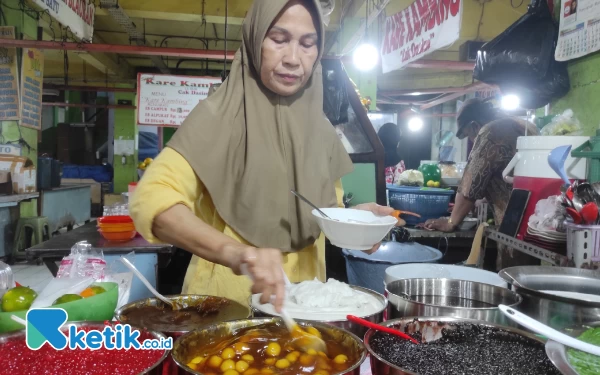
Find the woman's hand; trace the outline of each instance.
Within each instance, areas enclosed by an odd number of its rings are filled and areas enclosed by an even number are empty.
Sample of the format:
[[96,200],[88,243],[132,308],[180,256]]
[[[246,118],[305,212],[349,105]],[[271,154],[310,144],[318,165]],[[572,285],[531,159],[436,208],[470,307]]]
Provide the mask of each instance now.
[[260,301],[262,304],[272,302],[277,312],[281,312],[283,305],[285,294],[285,283],[281,250],[276,249],[264,248],[257,248],[249,246],[240,245],[236,250],[237,256],[233,257],[232,261],[229,267],[238,275],[243,274],[250,277],[253,283],[252,292],[253,294],[261,293]]
[[[378,216],[388,216],[392,214],[395,210],[393,208],[386,206],[381,206],[375,203],[366,203],[364,204],[360,204],[352,208],[360,210],[369,211]],[[371,254],[377,251],[381,245],[381,243],[377,243],[372,249],[363,252]],[[401,225],[401,221],[396,225]]]
[[425,229],[431,230],[435,230],[445,232],[453,232],[455,229],[454,225],[451,224],[447,218],[441,218],[439,219],[430,219],[426,221],[424,225]]

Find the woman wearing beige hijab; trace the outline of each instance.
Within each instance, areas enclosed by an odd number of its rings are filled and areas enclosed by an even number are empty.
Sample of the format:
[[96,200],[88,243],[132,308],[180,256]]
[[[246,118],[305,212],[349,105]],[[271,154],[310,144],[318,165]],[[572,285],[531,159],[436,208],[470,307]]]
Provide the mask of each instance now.
[[[264,304],[274,296],[276,308],[282,307],[284,291],[283,270],[293,283],[316,278],[325,280],[324,239],[308,207],[289,193],[293,188],[321,207],[341,206],[342,191],[340,178],[352,170],[352,163],[323,111],[323,92],[320,59],[322,54],[324,30],[318,0],[255,0],[243,24],[243,43],[235,56],[229,76],[217,91],[194,109],[168,145],[145,173],[130,202],[130,211],[139,232],[149,241],[169,243],[194,253],[184,281],[183,293],[215,295],[246,303],[251,291],[261,293]],[[388,215],[392,209],[369,204],[360,208]],[[255,282],[240,275],[244,264]]]

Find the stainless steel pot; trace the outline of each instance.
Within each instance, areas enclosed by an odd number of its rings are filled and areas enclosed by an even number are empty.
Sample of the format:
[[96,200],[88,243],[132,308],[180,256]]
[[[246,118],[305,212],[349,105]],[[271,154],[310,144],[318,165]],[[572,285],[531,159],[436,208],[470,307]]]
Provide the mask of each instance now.
[[[166,323],[155,323],[144,321],[133,321],[127,318],[128,314],[137,309],[152,306],[166,307],[164,303],[156,298],[149,298],[136,301],[123,306],[115,312],[115,319],[122,322],[146,328],[152,331],[162,332],[164,334],[175,339],[191,330],[198,328],[203,324],[187,325],[180,323],[173,323],[171,327],[167,327]],[[225,303],[227,311],[223,311],[216,315],[207,316],[207,325],[229,320],[243,319],[249,317],[250,313],[247,307],[243,305],[225,298],[201,295],[169,295],[168,297],[188,306],[197,306],[203,303],[207,298],[216,299]]]
[[593,325],[600,321],[600,302],[594,302],[554,295],[542,291],[551,291],[574,292],[600,296],[600,271],[561,267],[521,266],[504,269],[499,272],[499,276],[509,283],[515,291],[523,297],[523,301],[518,309],[533,318],[556,329],[561,330],[580,327],[584,325]]
[[[382,309],[374,314],[360,317],[371,322],[379,324],[384,321],[384,314],[388,306],[388,300],[382,295],[372,290],[356,286],[352,286],[350,287],[356,290],[371,295],[378,299],[382,305]],[[351,322],[347,320],[318,320],[320,321],[310,320],[312,322],[316,322],[330,324],[350,332],[357,336],[362,340],[365,334],[369,329],[356,323]],[[251,308],[252,316],[256,318],[259,317],[276,317],[254,307],[252,303],[252,297],[250,297],[249,304]],[[305,319],[303,320],[310,321]]]
[[389,301],[387,318],[394,319],[409,316],[447,316],[485,321],[498,324],[517,326],[509,319],[497,308],[499,304],[515,307],[523,300],[518,294],[505,288],[476,282],[453,279],[402,279],[386,284],[386,295]]
[[[102,331],[106,325],[105,322],[71,322],[63,324],[62,328],[63,331],[67,331],[71,326],[79,328],[88,328]],[[149,368],[137,374],[138,375],[163,375],[163,364],[169,354],[169,350],[165,350],[164,353],[158,361]],[[0,346],[14,340],[26,340],[26,334],[25,330],[19,331],[0,335]],[[147,331],[153,338],[151,339],[166,340],[166,336],[159,332]]]
[[[201,348],[210,345],[214,345],[232,336],[235,332],[245,328],[276,324],[283,324],[279,318],[261,318],[259,319],[249,319],[226,322],[209,326],[189,332],[177,339],[171,353],[173,359],[180,369],[179,374],[186,374],[203,375],[203,374],[190,368],[186,365],[196,354]],[[366,358],[366,351],[365,347],[360,339],[352,333],[325,323],[321,323],[301,321],[297,321],[300,326],[304,327],[311,326],[316,328],[324,334],[335,339],[338,342],[345,347],[345,352],[349,354],[352,353],[359,359],[344,373],[333,373],[330,375],[360,375],[360,367]]]
[[546,353],[548,357],[552,362],[559,370],[563,375],[578,375],[577,371],[571,366],[568,360],[567,353],[567,349],[564,345],[554,341],[548,340],[545,346]]
[[[389,321],[381,325],[388,327],[392,327],[404,332],[421,332],[426,341],[432,341],[441,336],[441,331],[452,323],[469,323],[492,327],[500,328],[510,332],[515,333],[537,342],[543,345],[543,340],[532,334],[515,328],[472,319],[466,319],[451,317],[404,317],[406,318]],[[364,344],[370,356],[372,375],[420,375],[418,374],[401,368],[385,360],[370,347],[370,340],[377,331],[369,330],[365,336]]]

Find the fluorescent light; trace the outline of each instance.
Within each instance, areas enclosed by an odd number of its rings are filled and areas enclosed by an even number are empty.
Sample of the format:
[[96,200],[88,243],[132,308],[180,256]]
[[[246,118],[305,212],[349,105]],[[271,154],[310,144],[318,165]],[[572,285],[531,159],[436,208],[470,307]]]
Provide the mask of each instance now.
[[422,128],[424,124],[423,125],[423,120],[419,117],[416,116],[409,119],[408,123],[408,127],[410,131],[415,132],[420,131]]
[[501,105],[502,109],[509,111],[517,110],[520,106],[520,99],[517,95],[511,94],[502,97],[501,101]]
[[353,61],[356,68],[362,71],[367,71],[371,70],[378,64],[379,58],[379,51],[374,45],[370,44],[362,44],[356,48],[353,55]]

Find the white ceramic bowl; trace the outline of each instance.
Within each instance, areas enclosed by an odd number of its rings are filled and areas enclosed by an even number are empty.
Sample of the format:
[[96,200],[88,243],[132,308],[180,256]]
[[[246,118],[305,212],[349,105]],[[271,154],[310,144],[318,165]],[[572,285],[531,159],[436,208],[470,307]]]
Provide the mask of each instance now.
[[495,273],[476,268],[455,265],[433,264],[427,264],[422,263],[418,264],[404,264],[388,267],[385,272],[385,281],[386,285],[391,282],[401,279],[424,278],[435,278],[456,279],[482,283],[507,288],[507,284],[500,276]]
[[338,247],[354,250],[369,250],[376,244],[382,241],[387,234],[397,223],[397,219],[391,216],[380,217],[368,211],[340,208],[324,208],[320,209],[333,220],[325,218],[319,214],[317,210],[313,210],[312,213],[321,229],[332,244]]

